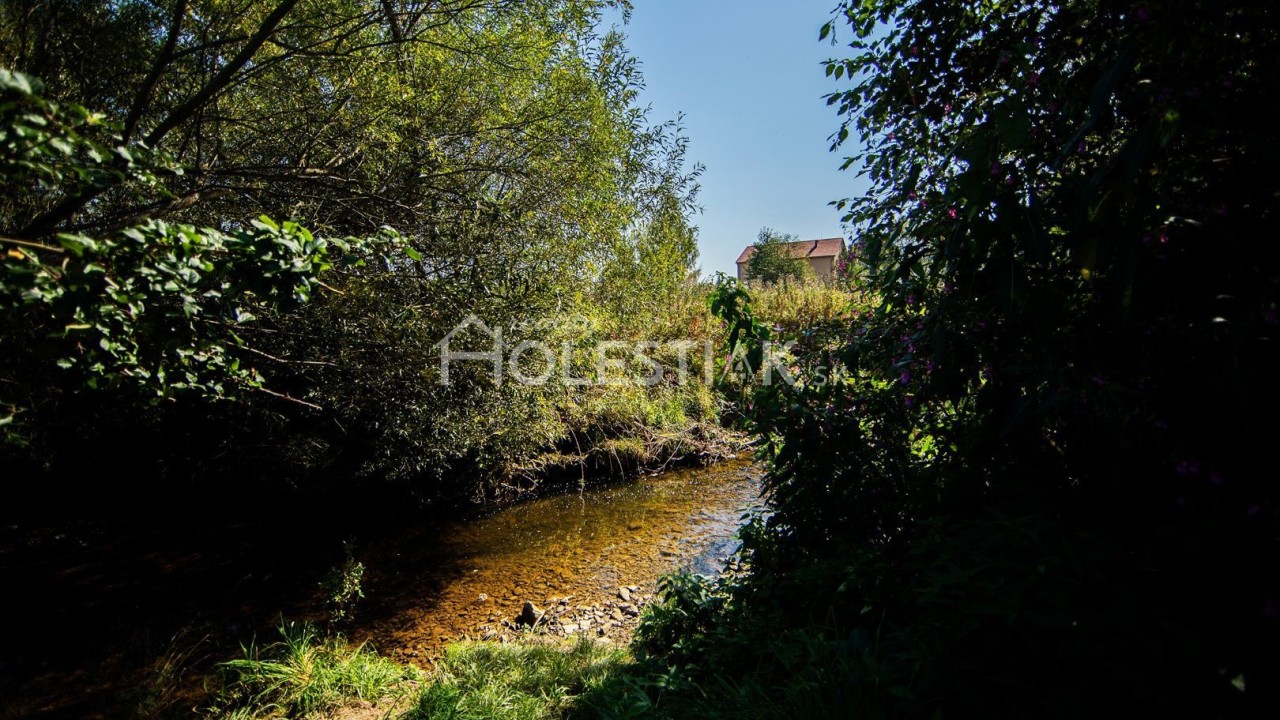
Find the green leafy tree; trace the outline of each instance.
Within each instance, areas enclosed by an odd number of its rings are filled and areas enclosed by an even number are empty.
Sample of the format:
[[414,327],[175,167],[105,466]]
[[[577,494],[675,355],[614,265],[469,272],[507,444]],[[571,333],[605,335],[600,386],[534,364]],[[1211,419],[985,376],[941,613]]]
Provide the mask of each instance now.
[[[151,220],[99,236],[67,232],[36,240],[0,237],[7,254],[0,263],[0,311],[6,319],[6,331],[0,338],[5,378],[21,394],[7,398],[8,414],[0,420],[10,441],[23,440],[12,424],[17,414],[51,401],[61,389],[132,386],[158,400],[184,393],[217,400],[247,389],[268,392],[249,347],[240,336],[259,316],[304,304],[323,283],[320,278],[342,255],[367,249],[363,240],[324,241],[293,222],[279,224],[263,216],[231,231]],[[52,102],[43,97],[41,81],[0,68],[0,142],[5,158],[0,167],[4,207],[12,211],[49,192],[71,197],[114,185],[128,185],[138,195],[154,190],[163,175],[181,172],[167,156],[121,137],[118,126],[78,105]]]
[[[852,83],[828,98],[843,120],[832,143],[871,184],[866,194],[842,202],[881,305],[852,326],[811,328],[794,339],[796,385],[761,388],[753,412],[773,467],[766,484],[775,512],[747,533],[752,570],[711,643],[680,658],[733,673],[750,667],[762,683],[801,675],[785,660],[806,647],[832,648],[850,672],[815,682],[853,716],[1078,716],[1107,713],[1248,716],[1274,714],[1277,703],[1268,656],[1278,632],[1275,544],[1280,488],[1267,472],[1277,399],[1277,245],[1272,119],[1279,110],[1280,27],[1273,7],[1262,3],[1073,1],[977,3],[943,0],[845,2],[820,34],[848,40],[848,57],[829,61],[827,74]],[[720,291],[720,313],[735,327],[754,327],[749,302],[730,286]],[[838,361],[846,371],[831,383],[829,369]]]
[[[605,7],[626,5],[588,0],[393,2],[334,0],[241,5],[183,0],[84,3],[73,12],[60,2],[21,0],[0,7],[0,60],[48,79],[45,97],[57,103],[93,105],[114,129],[116,144],[163,156],[173,169],[134,179],[126,158],[100,164],[111,175],[75,183],[51,180],[8,202],[0,227],[14,241],[52,245],[61,232],[107,239],[151,222],[215,229],[229,237],[260,230],[243,218],[300,218],[326,245],[325,291],[304,302],[245,307],[254,322],[216,326],[236,335],[238,367],[272,379],[249,399],[240,395],[233,408],[140,407],[131,421],[157,429],[200,426],[177,441],[124,431],[117,396],[45,425],[76,429],[46,437],[80,439],[76,453],[57,443],[32,454],[44,458],[92,458],[87,446],[163,448],[176,456],[166,465],[188,468],[209,455],[240,458],[250,471],[281,479],[314,474],[404,479],[454,494],[476,477],[494,478],[572,433],[599,438],[632,424],[612,419],[646,415],[624,394],[599,399],[574,388],[493,387],[480,371],[456,374],[449,390],[438,387],[436,343],[467,315],[479,315],[516,344],[569,317],[591,318],[592,333],[572,336],[581,345],[665,323],[664,334],[687,336],[673,323],[698,318],[692,299],[687,313],[668,313],[665,300],[689,297],[696,250],[692,223],[698,168],[685,168],[686,141],[677,123],[653,123],[635,99],[643,79],[619,32],[598,32]],[[384,238],[384,226],[395,227],[404,252],[346,253],[333,238]],[[67,403],[42,402],[47,413],[73,412]],[[688,407],[706,405],[702,392],[690,390]],[[626,412],[599,411],[616,399]],[[30,345],[19,334],[10,334],[15,348]],[[184,415],[181,422],[161,422],[170,412]]]
[[812,271],[804,257],[799,257],[792,254],[790,244],[800,241],[797,236],[778,232],[766,227],[759,232],[757,240],[752,246],[754,250],[747,263],[746,274],[748,280],[765,285],[775,284],[787,281],[799,281],[811,276]]

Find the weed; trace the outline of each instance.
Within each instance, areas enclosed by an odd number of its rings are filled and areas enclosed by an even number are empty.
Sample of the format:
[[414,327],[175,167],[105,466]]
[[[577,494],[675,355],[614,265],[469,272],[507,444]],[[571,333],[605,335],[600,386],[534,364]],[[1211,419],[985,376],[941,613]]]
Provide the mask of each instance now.
[[280,626],[282,641],[260,648],[254,643],[243,648],[243,658],[220,664],[225,676],[223,685],[208,716],[220,720],[281,716],[314,718],[356,700],[377,703],[394,702],[403,696],[421,676],[417,670],[380,657],[363,645],[350,647],[341,636],[319,637],[310,624],[286,623]]

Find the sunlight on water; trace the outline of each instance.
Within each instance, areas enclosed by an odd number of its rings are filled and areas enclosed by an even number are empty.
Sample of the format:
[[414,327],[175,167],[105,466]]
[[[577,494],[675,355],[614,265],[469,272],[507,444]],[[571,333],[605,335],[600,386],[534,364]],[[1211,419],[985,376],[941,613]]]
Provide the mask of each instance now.
[[[660,574],[679,568],[707,574],[717,573],[738,545],[735,536],[743,514],[758,503],[760,470],[746,460],[735,460],[711,467],[681,470],[595,490],[538,499],[503,509],[486,517],[424,529],[399,538],[367,554],[367,604],[361,608],[356,636],[371,641],[380,651],[402,659],[435,657],[445,642],[464,637],[479,638],[503,635],[526,601],[575,613],[616,599],[620,586],[636,587],[639,598],[650,595]],[[623,629],[606,623],[595,632],[622,635]]]

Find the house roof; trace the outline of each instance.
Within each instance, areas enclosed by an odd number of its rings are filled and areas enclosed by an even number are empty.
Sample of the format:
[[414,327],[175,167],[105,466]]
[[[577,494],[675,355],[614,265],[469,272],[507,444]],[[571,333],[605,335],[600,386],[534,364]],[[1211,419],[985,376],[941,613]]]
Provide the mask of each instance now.
[[[792,258],[808,258],[837,257],[844,250],[844,241],[842,237],[800,241],[785,243],[786,250]],[[753,244],[744,249],[735,264],[743,264],[749,261],[756,249]]]

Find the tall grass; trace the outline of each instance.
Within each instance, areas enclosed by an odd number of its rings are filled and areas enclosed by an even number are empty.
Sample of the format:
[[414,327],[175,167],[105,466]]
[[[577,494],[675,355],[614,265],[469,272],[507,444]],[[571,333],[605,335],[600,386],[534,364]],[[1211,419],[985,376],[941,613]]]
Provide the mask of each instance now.
[[287,623],[279,627],[283,640],[260,648],[255,644],[244,647],[242,658],[221,663],[225,681],[207,715],[218,720],[243,720],[280,717],[316,718],[355,701],[393,704],[411,690],[420,674],[417,670],[381,657],[362,645],[351,647],[340,637],[320,637],[309,624]]
[[833,284],[813,281],[809,282],[786,282],[773,285],[750,288],[753,312],[761,321],[791,330],[801,329],[815,324],[850,318],[856,310],[866,304],[867,300],[861,293],[851,292]]
[[602,694],[614,701],[619,679],[630,661],[628,652],[582,636],[574,642],[525,642],[520,644],[464,643],[450,647],[428,685],[420,693],[413,708],[404,716],[404,720],[549,720],[577,715],[595,716],[583,699]]

